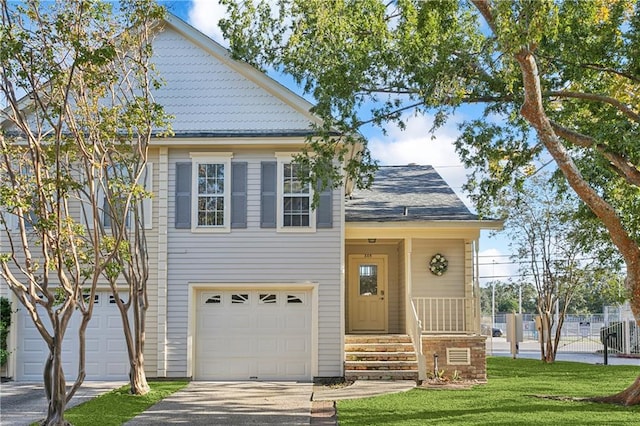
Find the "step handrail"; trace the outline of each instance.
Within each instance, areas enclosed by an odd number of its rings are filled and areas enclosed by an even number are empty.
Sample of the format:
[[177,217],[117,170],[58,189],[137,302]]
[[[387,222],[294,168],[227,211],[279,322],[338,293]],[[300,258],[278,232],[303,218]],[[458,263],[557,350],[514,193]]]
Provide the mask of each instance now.
[[426,359],[423,354],[422,347],[422,324],[420,320],[415,306],[413,300],[410,301],[411,312],[408,316],[410,322],[409,333],[413,343],[418,365],[418,380],[421,382],[426,380]]

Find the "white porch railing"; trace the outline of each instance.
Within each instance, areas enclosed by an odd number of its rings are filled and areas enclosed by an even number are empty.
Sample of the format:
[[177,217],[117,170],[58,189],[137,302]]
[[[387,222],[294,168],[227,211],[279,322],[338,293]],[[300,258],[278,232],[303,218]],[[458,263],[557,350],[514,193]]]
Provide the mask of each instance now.
[[412,300],[417,317],[422,327],[422,333],[467,333],[475,331],[473,326],[467,319],[474,319],[475,305],[475,299],[462,297],[454,298],[443,298],[413,297]]
[[418,363],[418,380],[422,381],[426,380],[426,360],[423,354],[422,347],[422,327],[414,304],[412,301],[409,305],[409,311],[407,317],[409,320],[409,333],[413,343],[417,361]]

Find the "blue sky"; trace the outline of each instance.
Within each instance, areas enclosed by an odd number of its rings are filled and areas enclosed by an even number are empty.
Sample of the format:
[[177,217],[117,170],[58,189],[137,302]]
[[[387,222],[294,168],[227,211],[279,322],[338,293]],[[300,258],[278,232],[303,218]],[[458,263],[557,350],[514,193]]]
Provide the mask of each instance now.
[[[433,119],[427,115],[412,116],[408,119],[406,129],[401,130],[395,125],[386,126],[387,134],[383,135],[380,129],[374,128],[363,129],[362,133],[368,138],[370,149],[374,158],[380,161],[381,165],[402,165],[412,163],[434,166],[441,175],[473,212],[473,207],[462,190],[462,186],[466,180],[466,171],[454,150],[453,143],[457,136],[457,123],[464,118],[465,110],[461,109],[457,116],[435,133],[435,140],[429,132]],[[175,1],[160,1],[173,13],[223,45],[228,46],[217,24],[220,18],[224,16],[225,9],[218,4],[218,0]],[[506,237],[499,235],[492,237],[488,231],[483,231],[480,242],[480,277],[498,277],[503,280],[508,276],[514,275],[516,270],[509,261]],[[271,76],[295,92],[301,94],[299,89],[292,84],[292,80],[283,76]],[[481,278],[481,284],[489,280]]]

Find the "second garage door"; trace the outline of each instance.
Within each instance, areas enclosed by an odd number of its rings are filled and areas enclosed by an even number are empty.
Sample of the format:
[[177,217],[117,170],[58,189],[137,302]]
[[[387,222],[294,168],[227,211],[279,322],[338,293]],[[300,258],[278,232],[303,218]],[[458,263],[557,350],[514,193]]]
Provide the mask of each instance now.
[[[85,367],[88,380],[127,380],[129,371],[128,357],[120,313],[111,295],[106,292],[96,294],[94,309],[92,317],[85,331],[86,355]],[[48,348],[27,313],[25,308],[19,307],[17,328],[18,338],[18,344],[16,356],[16,380],[27,381],[42,381],[44,364],[48,354]],[[67,380],[75,380],[77,373],[79,356],[78,351],[78,336],[77,332],[81,316],[75,312],[68,326],[63,345],[63,367]],[[51,330],[48,319],[43,309],[41,314],[48,329]]]
[[197,294],[195,353],[195,379],[202,380],[311,380],[312,336],[311,330],[312,314],[310,292],[273,290],[252,290],[240,290],[201,291]]

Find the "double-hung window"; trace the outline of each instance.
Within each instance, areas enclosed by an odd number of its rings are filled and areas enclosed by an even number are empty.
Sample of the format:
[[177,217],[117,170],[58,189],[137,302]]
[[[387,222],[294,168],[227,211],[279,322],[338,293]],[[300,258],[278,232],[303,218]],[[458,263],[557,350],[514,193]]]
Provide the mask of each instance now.
[[191,153],[193,163],[192,172],[193,183],[192,188],[192,197],[193,203],[191,224],[194,231],[223,231],[228,232],[230,228],[230,187],[231,153],[218,155]]
[[284,156],[278,156],[278,226],[279,230],[301,231],[315,230],[316,225],[315,216],[315,212],[312,208],[313,192],[310,182],[303,183],[302,178],[306,172],[302,166],[293,162],[290,155]]

